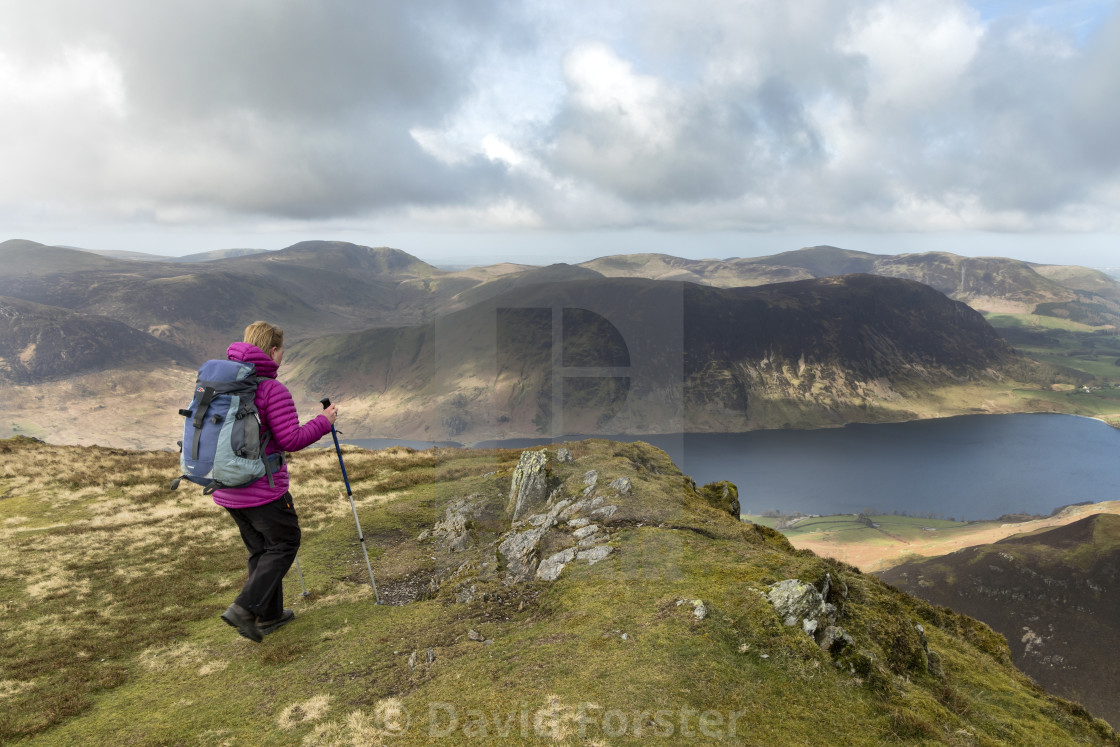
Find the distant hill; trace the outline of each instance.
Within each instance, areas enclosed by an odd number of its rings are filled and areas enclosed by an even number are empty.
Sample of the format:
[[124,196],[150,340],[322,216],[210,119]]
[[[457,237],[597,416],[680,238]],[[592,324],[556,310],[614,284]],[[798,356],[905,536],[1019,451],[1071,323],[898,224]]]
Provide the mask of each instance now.
[[77,272],[85,272],[111,269],[117,266],[115,260],[81,250],[49,246],[28,240],[10,240],[0,243],[0,278],[23,277],[39,277],[47,275],[58,275]]
[[1120,707],[1115,694],[1120,691],[1120,673],[1111,654],[1120,644],[1120,598],[1113,592],[1120,583],[1120,515],[1097,514],[1064,526],[1009,538],[992,544],[961,550],[948,555],[902,564],[878,575],[884,580],[915,595],[982,620],[1008,639],[1016,665],[1046,688],[1081,703],[1113,724],[1120,724]]
[[[1006,313],[1034,313],[1093,324],[1120,325],[1120,282],[1099,271],[1079,267],[1035,264],[1006,258],[969,258],[939,251],[921,254],[879,255],[825,246],[817,246],[765,257],[717,260],[683,260],[665,255],[645,254],[604,257],[582,264],[607,276],[681,279],[723,287],[752,286],[784,280],[827,277],[853,273],[866,273],[915,280],[982,311]],[[797,277],[780,277],[782,272]]]
[[965,381],[991,381],[1022,361],[976,312],[927,287],[910,281],[859,275],[749,288],[722,289],[660,281],[602,278],[521,286],[421,327],[385,328],[307,341],[291,349],[289,378],[310,390],[331,391],[365,403],[351,407],[351,417],[369,416],[389,432],[430,440],[517,437],[551,433],[559,415],[567,432],[663,432],[667,429],[728,430],[907,418],[926,390]]
[[415,277],[427,277],[444,274],[444,272],[403,251],[386,247],[375,248],[334,241],[305,241],[275,252],[258,252],[231,257],[220,261],[224,266],[255,270],[288,266],[338,273],[356,273],[365,276],[402,278],[406,276]]
[[182,263],[188,263],[207,262],[238,257],[255,255],[268,252],[270,250],[250,248],[233,248],[235,249],[215,250],[192,254],[171,258],[171,261]]
[[151,262],[170,261],[173,259],[167,256],[134,251],[120,250],[87,250],[76,247],[65,247],[86,251],[113,259],[133,261]]
[[[0,243],[0,294],[79,313],[106,316],[189,350],[195,361],[222,354],[228,341],[239,336],[246,323],[266,318],[283,327],[293,341],[305,336],[393,322],[410,324],[424,318],[423,306],[432,294],[422,283],[444,273],[403,252],[329,242],[304,242],[286,250],[193,263],[128,261],[23,241]],[[481,281],[470,279],[444,292],[445,297]]]
[[198,263],[251,255],[270,251],[264,249],[240,248],[216,250],[180,256],[174,256],[122,250],[88,250],[77,247],[59,247],[88,252],[113,259],[120,260],[150,262]]

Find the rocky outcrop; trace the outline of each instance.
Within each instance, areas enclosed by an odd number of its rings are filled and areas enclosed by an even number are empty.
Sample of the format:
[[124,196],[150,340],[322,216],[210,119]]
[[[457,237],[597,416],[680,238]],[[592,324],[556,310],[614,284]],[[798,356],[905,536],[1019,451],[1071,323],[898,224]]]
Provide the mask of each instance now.
[[548,494],[548,477],[546,469],[548,458],[547,450],[536,451],[524,451],[513,473],[507,508],[513,519],[517,520],[521,514],[527,507],[544,501]]
[[832,577],[827,575],[821,592],[814,585],[795,579],[787,579],[771,586],[766,596],[786,626],[791,627],[799,625],[806,634],[812,637],[824,650],[835,650],[838,644],[850,644],[853,640],[844,630],[836,625],[838,614],[836,606],[826,601]]
[[[490,544],[480,548],[484,560],[479,564],[467,561],[449,578],[441,579],[439,583],[452,582],[458,602],[468,603],[478,598],[478,583],[486,578],[498,578],[507,586],[532,580],[555,581],[567,565],[578,561],[592,565],[609,557],[615,551],[605,523],[620,510],[615,499],[632,492],[633,486],[628,478],[613,478],[606,489],[600,487],[599,473],[595,470],[572,474],[549,495],[548,450],[524,450],[513,472],[507,506],[511,519],[509,529]],[[475,547],[480,533],[475,523],[493,521],[495,516],[485,513],[487,501],[479,494],[454,499],[445,507],[443,519],[419,535],[418,541],[435,541],[449,552],[456,553]],[[557,451],[557,463],[566,465],[574,461],[569,450],[562,449]]]
[[[512,531],[499,541],[497,550],[505,572],[504,580],[507,585],[534,579],[549,581],[556,580],[568,564],[579,560],[592,565],[608,557],[615,549],[609,544],[610,535],[598,522],[608,519],[618,511],[618,505],[607,504],[603,495],[593,495],[599,486],[599,472],[589,469],[580,478],[572,477],[571,481],[579,480],[579,487],[565,489],[580,500],[566,498],[555,500],[561,489],[548,498],[548,511],[518,518],[528,507],[542,501],[547,488],[547,450],[523,452],[514,473],[509,502],[514,516]],[[618,495],[629,494],[632,488],[629,478],[615,478],[609,486]],[[555,550],[545,558],[541,558],[541,546],[551,547]],[[573,461],[570,452],[565,450],[563,464]]]
[[716,508],[727,512],[736,518],[740,517],[740,506],[737,487],[734,483],[727,481],[720,481],[707,484],[697,490],[707,503]]
[[483,511],[484,501],[479,495],[472,495],[467,497],[454,499],[445,510],[445,517],[430,529],[426,530],[419,535],[418,540],[423,541],[433,538],[440,540],[445,547],[452,552],[461,552],[473,546],[470,530],[473,520]]

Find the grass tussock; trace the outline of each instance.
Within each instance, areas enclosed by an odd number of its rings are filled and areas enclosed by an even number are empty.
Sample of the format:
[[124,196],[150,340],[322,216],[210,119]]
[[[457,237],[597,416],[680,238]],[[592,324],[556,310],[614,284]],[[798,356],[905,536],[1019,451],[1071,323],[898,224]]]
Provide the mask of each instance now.
[[[773,529],[738,522],[707,501],[663,453],[645,445],[591,441],[569,444],[575,463],[549,465],[552,500],[581,500],[588,470],[599,473],[598,494],[617,511],[596,520],[610,536],[611,556],[595,565],[573,561],[555,582],[506,583],[506,560],[493,549],[511,528],[506,506],[516,451],[343,451],[380,592],[393,604],[376,607],[334,451],[304,451],[292,457],[293,493],[305,533],[300,559],[309,594],[303,597],[294,572],[286,580],[287,602],[298,618],[257,645],[242,639],[217,619],[244,579],[244,550],[230,519],[194,490],[165,490],[178,465],[168,454],[52,446],[27,439],[0,442],[0,740],[34,744],[135,743],[403,744],[628,744],[688,741],[757,744],[1117,744],[1116,734],[1081,708],[1042,693],[1011,666],[1006,641],[979,623],[904,595],[843,563],[795,550]],[[764,595],[769,585],[794,577],[822,587],[825,577],[851,645],[825,652],[798,626],[786,627]],[[476,505],[459,546],[425,533],[463,498]],[[628,496],[604,487],[617,476],[631,480]],[[563,547],[565,535],[552,533],[547,553]],[[93,483],[107,462],[120,473]],[[694,615],[693,600],[703,601],[707,615]]]

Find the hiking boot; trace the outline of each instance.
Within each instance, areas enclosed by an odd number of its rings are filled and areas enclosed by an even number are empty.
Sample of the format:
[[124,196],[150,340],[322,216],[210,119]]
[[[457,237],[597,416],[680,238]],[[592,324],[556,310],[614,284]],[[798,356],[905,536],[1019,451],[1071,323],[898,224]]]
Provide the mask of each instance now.
[[263,635],[267,635],[271,633],[295,619],[294,611],[290,609],[284,609],[280,617],[269,621],[257,620],[257,627]]
[[261,642],[263,638],[262,634],[257,625],[255,616],[235,602],[229,606],[225,612],[221,615],[221,619],[231,626],[236,628],[239,634],[257,643]]

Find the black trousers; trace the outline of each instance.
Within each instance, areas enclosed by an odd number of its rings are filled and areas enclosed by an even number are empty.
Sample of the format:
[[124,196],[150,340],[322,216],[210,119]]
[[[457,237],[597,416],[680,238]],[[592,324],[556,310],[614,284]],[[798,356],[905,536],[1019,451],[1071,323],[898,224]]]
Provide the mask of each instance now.
[[255,614],[259,619],[268,621],[278,619],[284,613],[282,580],[295,560],[301,542],[301,531],[290,493],[286,493],[275,501],[256,507],[238,509],[226,508],[237,524],[248,553],[248,579],[235,603]]

